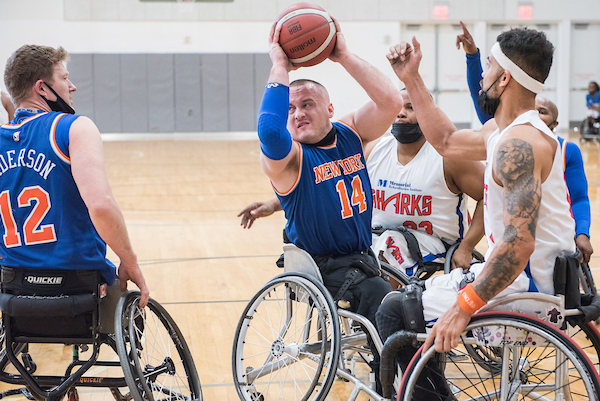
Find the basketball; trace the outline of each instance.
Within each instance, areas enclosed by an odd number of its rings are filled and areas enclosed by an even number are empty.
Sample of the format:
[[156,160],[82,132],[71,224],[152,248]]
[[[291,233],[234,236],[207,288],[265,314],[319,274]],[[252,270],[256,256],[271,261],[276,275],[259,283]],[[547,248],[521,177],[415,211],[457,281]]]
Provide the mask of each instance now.
[[325,60],[331,53],[335,47],[336,39],[336,30],[335,25],[330,16],[324,9],[316,5],[309,3],[297,3],[287,9],[280,14],[277,21],[281,28],[279,43],[291,62],[297,66],[307,67],[318,64]]

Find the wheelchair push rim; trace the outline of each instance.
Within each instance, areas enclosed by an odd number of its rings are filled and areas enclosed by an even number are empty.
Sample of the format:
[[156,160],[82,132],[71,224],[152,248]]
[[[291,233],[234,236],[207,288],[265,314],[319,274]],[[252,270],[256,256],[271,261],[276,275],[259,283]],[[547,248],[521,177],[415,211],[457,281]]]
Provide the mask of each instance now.
[[202,400],[201,386],[192,357],[184,337],[172,318],[164,308],[151,297],[145,309],[140,309],[138,305],[141,294],[137,291],[131,291],[122,296],[117,307],[117,312],[115,318],[115,326],[117,349],[126,381],[129,387],[131,395],[135,401],[150,400]]

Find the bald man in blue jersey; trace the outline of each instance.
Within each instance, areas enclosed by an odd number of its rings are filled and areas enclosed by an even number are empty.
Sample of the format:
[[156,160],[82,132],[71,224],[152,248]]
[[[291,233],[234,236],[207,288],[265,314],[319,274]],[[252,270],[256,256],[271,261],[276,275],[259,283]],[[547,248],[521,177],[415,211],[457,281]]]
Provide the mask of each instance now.
[[66,65],[67,53],[64,49],[33,45],[24,45],[12,54],[7,63],[4,76],[6,87],[17,107],[14,119],[0,128],[0,211],[4,232],[0,246],[0,265],[8,267],[28,269],[98,270],[107,284],[112,285],[117,277],[115,266],[106,259],[106,245],[110,246],[120,259],[118,274],[120,289],[124,291],[128,280],[132,280],[141,290],[140,306],[145,307],[149,297],[149,292],[130,242],[122,214],[112,194],[105,171],[101,137],[97,127],[89,118],[74,114],[72,96],[77,87],[69,80]]
[[[377,275],[377,261],[369,251],[371,244],[371,222],[372,200],[370,183],[366,170],[362,144],[379,138],[394,121],[398,110],[402,109],[402,98],[391,82],[378,70],[348,50],[338,22],[334,19],[337,30],[336,46],[329,59],[340,64],[363,88],[371,100],[365,105],[341,118],[338,122],[331,123],[334,112],[327,90],[319,83],[309,80],[300,80],[290,83],[289,72],[297,68],[289,60],[278,43],[279,29],[274,23],[270,35],[270,57],[273,64],[258,115],[258,132],[261,144],[261,166],[270,179],[287,219],[285,234],[290,242],[312,255],[321,271],[326,286],[339,304],[365,316],[374,323],[376,310],[381,300],[391,289],[390,285]],[[348,272],[357,269],[356,275],[349,279]],[[346,291],[340,289],[346,284],[350,284]]]

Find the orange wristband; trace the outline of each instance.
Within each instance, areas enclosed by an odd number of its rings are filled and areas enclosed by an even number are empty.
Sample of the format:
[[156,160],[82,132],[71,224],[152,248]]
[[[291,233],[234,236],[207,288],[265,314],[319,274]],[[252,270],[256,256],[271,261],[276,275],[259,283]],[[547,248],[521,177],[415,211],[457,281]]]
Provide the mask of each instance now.
[[470,282],[457,296],[457,301],[460,307],[466,312],[470,314],[474,313],[486,304],[488,302],[485,302],[477,295],[472,286]]

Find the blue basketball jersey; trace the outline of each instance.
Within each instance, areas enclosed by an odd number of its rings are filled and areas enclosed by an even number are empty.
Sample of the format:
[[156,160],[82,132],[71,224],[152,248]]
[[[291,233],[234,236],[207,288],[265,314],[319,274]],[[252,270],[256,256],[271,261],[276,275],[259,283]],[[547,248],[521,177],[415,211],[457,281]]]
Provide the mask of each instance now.
[[0,249],[0,265],[24,268],[45,268],[75,270],[100,270],[108,284],[112,284],[116,276],[114,265],[106,259],[106,245],[95,230],[86,207],[72,177],[69,154],[69,127],[80,116],[61,113],[18,109],[13,121],[0,127],[0,209],[3,233]]
[[292,243],[314,255],[342,255],[365,250],[371,246],[371,223],[372,203],[371,188],[365,165],[361,139],[354,129],[341,122],[332,123],[337,131],[333,144],[328,146],[320,146],[300,144],[300,172],[296,183],[288,193],[277,193],[287,220],[286,234]]

